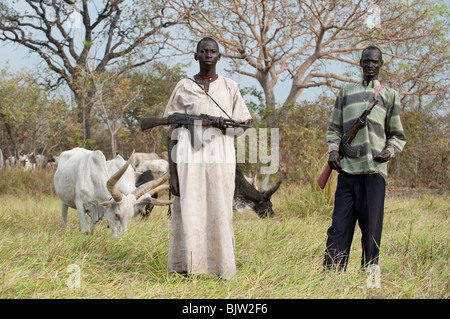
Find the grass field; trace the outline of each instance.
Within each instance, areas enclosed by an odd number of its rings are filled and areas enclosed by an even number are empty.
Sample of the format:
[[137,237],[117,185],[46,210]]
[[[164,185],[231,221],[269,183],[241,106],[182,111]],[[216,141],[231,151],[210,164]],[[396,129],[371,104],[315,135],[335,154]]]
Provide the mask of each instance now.
[[360,271],[360,230],[356,231],[347,272],[322,272],[322,261],[327,229],[330,224],[332,202],[318,200],[321,195],[292,186],[284,185],[273,198],[276,217],[263,221],[252,212],[235,213],[234,226],[236,241],[236,257],[238,272],[234,279],[225,282],[212,275],[200,275],[186,278],[177,274],[169,274],[166,270],[169,242],[170,218],[166,216],[167,208],[156,208],[148,220],[135,219],[130,223],[128,233],[120,239],[114,239],[105,221],[101,221],[92,235],[84,236],[79,232],[77,213],[69,209],[68,226],[65,232],[60,230],[60,202],[54,195],[0,194],[0,298],[231,298],[235,299],[274,298],[280,299],[303,298],[422,298],[445,299],[450,297],[449,286],[449,222],[450,202],[447,194],[439,195],[396,196],[387,198],[380,261],[380,286],[376,288],[366,272]]

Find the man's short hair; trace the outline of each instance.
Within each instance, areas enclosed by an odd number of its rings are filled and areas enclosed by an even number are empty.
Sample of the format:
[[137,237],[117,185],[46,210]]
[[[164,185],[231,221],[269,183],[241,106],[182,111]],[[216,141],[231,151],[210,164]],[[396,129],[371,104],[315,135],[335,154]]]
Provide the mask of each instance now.
[[201,44],[202,43],[206,41],[210,41],[214,42],[217,47],[218,52],[219,50],[219,45],[216,40],[210,37],[205,37],[201,39],[197,44],[196,52],[200,51],[199,50],[199,48]]
[[379,52],[381,61],[383,60],[383,57],[382,52],[377,46],[373,45],[370,45],[364,49],[363,50],[361,54],[361,59],[362,57],[366,51],[373,50],[375,50]]

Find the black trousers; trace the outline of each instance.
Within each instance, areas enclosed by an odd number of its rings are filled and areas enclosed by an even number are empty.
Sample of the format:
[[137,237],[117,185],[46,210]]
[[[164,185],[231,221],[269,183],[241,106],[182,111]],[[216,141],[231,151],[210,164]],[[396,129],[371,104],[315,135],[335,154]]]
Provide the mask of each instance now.
[[326,250],[323,265],[325,269],[341,269],[345,270],[347,265],[355,227],[357,220],[361,229],[362,237],[361,241],[362,247],[361,267],[365,267],[370,264],[378,264],[379,250],[381,239],[384,208],[385,190],[385,180],[380,174],[358,175],[352,175],[342,172],[338,176],[337,189],[335,195],[335,204],[332,219],[332,224],[327,233]]

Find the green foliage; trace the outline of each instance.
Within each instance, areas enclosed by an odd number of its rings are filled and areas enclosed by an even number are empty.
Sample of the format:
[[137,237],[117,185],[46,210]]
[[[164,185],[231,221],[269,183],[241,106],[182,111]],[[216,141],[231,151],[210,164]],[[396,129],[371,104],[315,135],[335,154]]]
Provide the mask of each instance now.
[[[25,152],[42,151],[52,146],[57,145],[64,147],[69,146],[76,141],[76,138],[79,134],[69,118],[71,112],[64,100],[52,94],[50,90],[47,90],[36,84],[37,75],[25,73],[16,75],[10,74],[7,69],[3,69],[0,74],[0,148],[7,150],[13,155],[17,151]],[[60,134],[67,130],[68,135]]]
[[408,140],[405,148],[398,158],[393,160],[390,164],[389,168],[389,172],[395,178],[397,183],[412,187],[419,187],[448,188],[450,177],[449,163],[450,157],[450,150],[448,142],[450,138],[450,129],[449,124],[450,114],[442,115],[426,112],[411,110],[402,113],[402,120],[406,136]]
[[94,42],[92,41],[85,41],[87,40],[83,41],[83,45],[88,48],[92,47],[94,44]]
[[[443,106],[447,103],[445,98],[441,97],[412,99],[405,99],[406,108],[401,115],[402,121],[407,138],[405,150],[392,160],[388,166],[389,172],[388,183],[393,186],[422,187],[429,187],[443,189],[448,189],[450,178],[449,162],[450,152],[448,141],[450,137],[450,114]],[[300,181],[303,186],[317,191],[316,179],[326,165],[328,158],[326,142],[326,134],[331,108],[335,101],[321,96],[316,102],[303,102],[284,108],[288,115],[284,115],[284,120],[279,108],[269,111],[280,113],[275,116],[280,120],[276,125],[280,130],[280,159],[285,176],[288,181]],[[265,127],[265,121],[270,114],[264,107],[264,103],[252,103],[252,113],[255,120],[254,128]],[[323,198],[314,198],[319,202],[328,203],[333,196],[332,191],[328,185],[324,191],[319,192]],[[243,93],[258,97],[262,97],[255,88],[243,90]],[[331,186],[337,173],[333,172],[331,176]],[[247,166],[247,171],[256,168]]]
[[[83,138],[83,126],[75,109],[54,94],[35,84],[34,77],[28,74],[10,75],[7,70],[3,70],[0,79],[0,114],[0,147],[6,157],[14,152],[11,139],[7,131],[6,124],[11,128],[18,150],[26,154],[34,151],[57,155],[62,151],[78,146],[102,150],[108,157],[111,152],[110,136],[101,120],[101,114],[93,112],[95,119],[90,141]],[[448,188],[450,178],[449,165],[449,115],[443,106],[447,104],[446,99],[441,97],[425,98],[420,99],[404,98],[406,107],[401,116],[408,141],[404,151],[389,163],[389,184],[397,186]],[[158,128],[142,132],[139,127],[139,119],[144,116],[162,116],[167,102],[177,82],[185,76],[183,65],[168,66],[162,63],[156,63],[146,68],[125,73],[111,79],[111,86],[104,93],[108,98],[108,107],[110,112],[116,112],[140,89],[140,93],[125,111],[122,126],[117,135],[117,153],[127,156],[133,151],[163,153],[166,149],[166,130]],[[276,114],[279,121],[275,126],[280,129],[280,158],[285,180],[298,182],[312,190],[318,190],[315,181],[326,163],[327,157],[325,137],[332,101],[321,96],[316,102],[302,102],[285,109],[287,115]],[[256,87],[242,89],[242,93],[252,113],[255,128],[266,128],[266,119],[270,114],[265,107],[262,93]],[[329,203],[332,193],[328,185],[326,191],[316,192],[325,198],[310,199],[320,202]],[[259,164],[243,165],[245,173],[257,170]],[[279,112],[281,109],[274,109],[269,112]]]
[[323,102],[319,101],[314,103],[309,102],[305,102],[291,106],[286,120],[279,123],[281,139],[281,163],[286,167],[286,171],[289,177],[295,180],[301,180],[309,185],[311,180],[315,180],[316,173],[323,167],[317,162],[323,162],[322,159],[327,150],[325,140],[326,127],[329,119],[329,110]]
[[[17,152],[30,153],[30,152],[58,154],[62,151],[79,146],[91,149],[100,149],[108,156],[111,152],[111,138],[104,125],[106,119],[113,128],[122,125],[116,137],[118,154],[130,154],[133,149],[144,152],[151,151],[161,152],[165,146],[166,134],[162,128],[141,132],[139,126],[139,119],[143,116],[162,116],[167,102],[173,89],[178,81],[185,76],[183,64],[170,67],[163,63],[156,63],[148,67],[114,75],[112,70],[94,78],[87,76],[78,78],[76,85],[79,89],[79,94],[83,96],[96,85],[102,89],[103,104],[108,118],[99,106],[98,95],[77,102],[84,103],[85,107],[74,107],[50,91],[36,84],[35,75],[29,74],[11,75],[7,69],[3,70],[0,75],[0,141],[0,148],[8,156],[16,151],[12,145],[6,124],[10,127],[16,141]],[[84,124],[79,119],[86,115],[79,111],[83,109],[92,113],[91,138],[87,140],[84,134]],[[126,109],[121,123],[121,109],[131,100],[131,105]],[[140,92],[136,99],[135,92]]]
[[267,110],[265,104],[264,93],[254,86],[251,87],[245,87],[240,90],[242,97],[246,100],[246,104],[251,113],[255,118],[259,120],[263,119],[267,117]]
[[166,106],[172,92],[175,86],[182,78],[186,77],[184,70],[186,66],[181,64],[177,64],[171,67],[161,62],[158,62],[141,69],[130,73],[131,89],[138,86],[141,87],[141,92],[129,109],[127,109],[124,115],[123,129],[121,137],[119,141],[119,149],[125,151],[132,151],[132,148],[144,152],[161,152],[165,150],[166,144],[166,134],[165,130],[161,128],[157,128],[143,132],[139,129],[139,118],[149,116],[162,117]]

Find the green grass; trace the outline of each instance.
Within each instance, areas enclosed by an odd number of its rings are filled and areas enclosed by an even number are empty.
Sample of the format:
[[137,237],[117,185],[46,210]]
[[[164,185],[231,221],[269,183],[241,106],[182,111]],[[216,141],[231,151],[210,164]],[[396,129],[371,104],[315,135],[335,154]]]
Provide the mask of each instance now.
[[[65,232],[60,230],[60,202],[54,195],[37,196],[4,194],[0,196],[0,298],[237,298],[436,298],[449,299],[449,218],[450,204],[448,195],[425,195],[413,197],[387,197],[380,259],[381,273],[381,288],[367,288],[367,273],[360,271],[360,231],[356,230],[348,269],[346,273],[322,272],[322,261],[327,230],[331,221],[332,202],[320,195],[292,186],[283,186],[273,198],[276,218],[261,220],[252,212],[235,213],[234,224],[236,247],[237,275],[233,280],[223,281],[212,275],[199,275],[188,278],[175,274],[169,274],[166,270],[169,242],[170,219],[166,215],[167,208],[157,207],[148,220],[135,219],[130,223],[128,233],[120,239],[114,239],[104,220],[100,222],[92,235],[84,236],[79,232],[77,215],[74,210],[69,209],[68,226]],[[67,271],[72,264],[80,268],[80,288],[69,288],[68,284],[73,273]]]

